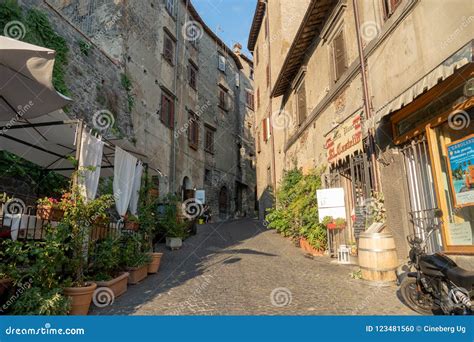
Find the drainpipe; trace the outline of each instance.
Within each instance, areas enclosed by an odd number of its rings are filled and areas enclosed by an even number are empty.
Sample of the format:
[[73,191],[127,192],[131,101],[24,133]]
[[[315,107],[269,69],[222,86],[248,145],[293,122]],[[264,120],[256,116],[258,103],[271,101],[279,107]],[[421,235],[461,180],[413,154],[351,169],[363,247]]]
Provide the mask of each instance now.
[[[275,142],[274,135],[273,126],[271,122],[271,115],[273,114],[272,107],[272,98],[270,94],[269,103],[270,115],[269,119],[270,123],[269,127],[270,133],[271,144],[272,156],[272,169],[273,187],[273,191],[276,192],[276,187],[277,183],[276,178],[276,172],[275,149]],[[271,78],[272,73],[271,62],[271,50],[270,46],[271,44],[271,40],[268,36],[267,46],[268,44],[268,65],[269,69],[270,87],[271,89],[272,81],[272,76]],[[265,0],[265,9],[268,23],[270,27],[269,15],[268,0]],[[265,26],[267,23],[264,23]]]
[[[176,26],[175,30],[176,42],[175,65],[174,72],[174,84],[173,88],[174,96],[173,103],[174,101],[174,108],[172,136],[171,167],[170,182],[169,186],[173,193],[175,189],[174,187],[176,182],[176,140],[175,135],[176,133],[177,119],[179,111],[178,106],[177,100],[178,96],[177,92],[178,90],[178,73],[179,63],[178,65],[179,58],[180,36],[179,38],[180,31],[179,27],[180,23],[179,17],[180,13],[180,3],[178,0],[176,3]],[[186,0],[185,5],[187,10],[188,6],[189,0]]]
[[[356,0],[352,0],[354,12],[354,16],[356,29],[358,50],[359,54],[360,68],[363,91],[365,118],[362,122],[363,124],[373,117],[370,97],[367,78],[367,72],[365,62],[365,58],[360,30],[360,20],[359,13]],[[377,161],[375,156],[375,152],[373,148],[375,139],[374,128],[368,126],[368,147],[371,157],[373,168],[374,177],[375,183],[375,190],[377,191],[379,187],[379,178],[377,165]]]

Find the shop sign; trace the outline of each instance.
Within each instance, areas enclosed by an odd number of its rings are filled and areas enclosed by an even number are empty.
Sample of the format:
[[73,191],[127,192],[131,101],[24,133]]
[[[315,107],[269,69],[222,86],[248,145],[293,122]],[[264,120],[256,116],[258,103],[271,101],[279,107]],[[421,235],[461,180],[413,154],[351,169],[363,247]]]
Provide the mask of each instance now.
[[340,218],[346,219],[344,188],[331,188],[329,189],[325,189],[317,190],[317,198],[318,206],[319,222],[321,223],[325,217]]
[[197,203],[204,204],[206,203],[205,198],[205,190],[196,190],[195,194],[195,198]]
[[347,119],[338,127],[329,133],[326,141],[327,157],[329,163],[334,163],[354,153],[363,149],[362,140],[362,136],[361,113]]
[[449,176],[451,188],[454,195],[454,199],[455,207],[462,207],[474,205],[474,134],[473,134],[447,145],[448,163]]

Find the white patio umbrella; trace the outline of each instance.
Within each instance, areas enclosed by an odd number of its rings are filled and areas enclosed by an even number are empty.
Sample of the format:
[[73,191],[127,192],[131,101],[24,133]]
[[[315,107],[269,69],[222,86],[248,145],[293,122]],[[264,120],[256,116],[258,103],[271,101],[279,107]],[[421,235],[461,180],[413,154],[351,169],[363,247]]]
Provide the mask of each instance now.
[[52,75],[55,58],[55,51],[16,40],[6,37],[0,35],[0,121],[4,121],[14,119],[18,115],[24,119],[31,119],[54,111],[63,107],[71,101],[70,99],[57,92],[52,85]]

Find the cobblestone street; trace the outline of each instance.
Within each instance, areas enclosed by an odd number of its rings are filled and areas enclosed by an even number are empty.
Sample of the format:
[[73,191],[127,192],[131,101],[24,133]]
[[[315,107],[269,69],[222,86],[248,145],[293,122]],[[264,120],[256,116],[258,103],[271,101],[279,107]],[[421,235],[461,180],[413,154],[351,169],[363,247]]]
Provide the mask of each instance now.
[[378,287],[371,286],[361,280],[352,279],[349,274],[358,267],[338,265],[330,262],[328,257],[309,257],[300,249],[295,247],[291,241],[260,225],[258,221],[247,219],[209,225],[199,226],[197,235],[185,240],[182,250],[172,251],[163,249],[164,254],[159,274],[150,276],[139,285],[129,286],[128,292],[116,300],[113,305],[100,309],[95,309],[92,314],[179,315],[308,315],[354,315],[415,314],[399,301],[396,294],[396,286]]

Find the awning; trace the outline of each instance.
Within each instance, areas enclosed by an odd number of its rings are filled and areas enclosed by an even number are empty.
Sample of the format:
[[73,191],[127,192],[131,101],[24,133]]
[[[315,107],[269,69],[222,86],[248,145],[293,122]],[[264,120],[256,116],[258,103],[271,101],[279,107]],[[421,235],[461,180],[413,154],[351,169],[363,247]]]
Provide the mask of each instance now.
[[[6,121],[0,121],[0,150],[4,150],[15,154],[47,170],[56,172],[65,176],[70,177],[74,171],[75,167],[72,160],[76,158],[76,141],[78,141],[79,129],[89,129],[82,121],[69,119],[66,114],[61,111],[57,111],[37,118],[29,120],[21,119],[23,120],[13,123]],[[113,172],[115,149],[116,145],[135,156],[144,163],[149,164],[146,156],[138,151],[127,139],[103,139],[105,143],[103,154],[101,169],[101,177],[106,177],[113,176]],[[150,169],[151,174],[160,174],[159,170]]]
[[440,82],[446,79],[455,73],[455,71],[468,64],[473,62],[473,55],[474,41],[471,41],[465,46],[434,69],[408,89],[384,106],[376,110],[375,116],[369,120],[367,127],[374,126],[373,123],[378,123],[385,116],[400,109],[411,102],[420,95],[434,87]]
[[18,117],[29,119],[35,118],[46,114],[61,108],[68,104],[71,100],[56,91],[53,86],[52,81],[52,76],[55,59],[55,51],[6,37],[0,36],[0,120],[18,120]]

